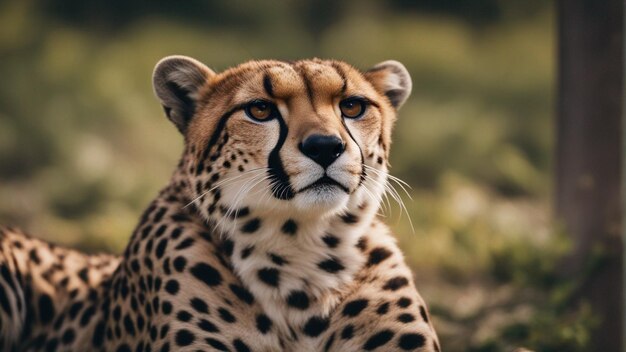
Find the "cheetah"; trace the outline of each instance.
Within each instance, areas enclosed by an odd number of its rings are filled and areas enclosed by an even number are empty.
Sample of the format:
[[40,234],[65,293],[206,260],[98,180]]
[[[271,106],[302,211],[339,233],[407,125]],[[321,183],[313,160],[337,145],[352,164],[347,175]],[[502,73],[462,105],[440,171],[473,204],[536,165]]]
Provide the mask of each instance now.
[[398,111],[411,93],[412,81],[405,67],[397,61],[385,61],[364,72],[342,61],[314,59],[289,62],[271,60],[247,62],[218,74],[194,58],[170,55],[156,65],[153,76],[154,90],[167,116],[184,137],[184,152],[169,182],[145,210],[122,255],[88,255],[33,238],[14,228],[0,227],[0,347],[5,351],[335,351],[440,351],[440,346],[425,304],[415,288],[414,281],[392,234],[377,215],[388,177],[388,160],[392,128]]

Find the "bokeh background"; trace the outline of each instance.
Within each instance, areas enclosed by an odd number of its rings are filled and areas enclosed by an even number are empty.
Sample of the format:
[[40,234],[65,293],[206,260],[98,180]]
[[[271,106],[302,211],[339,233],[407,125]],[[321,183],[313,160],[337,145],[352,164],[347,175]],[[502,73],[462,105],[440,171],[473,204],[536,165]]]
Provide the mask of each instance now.
[[176,129],[167,121],[151,90],[151,71],[160,57],[178,53],[195,57],[218,71],[247,60],[262,58],[294,59],[312,57],[342,59],[364,70],[382,60],[395,59],[405,63],[414,80],[414,93],[399,115],[392,151],[392,173],[413,186],[405,200],[415,231],[396,205],[385,211],[387,221],[396,231],[409,264],[415,270],[418,287],[429,305],[445,351],[508,351],[523,346],[541,351],[572,351],[588,349],[588,330],[596,323],[587,306],[569,304],[570,283],[555,279],[554,265],[570,246],[551,221],[551,203],[555,99],[555,7],[552,1],[465,0],[231,1],[147,1],[19,0],[0,3],[0,222],[21,227],[38,236],[89,251],[122,251],[141,211],[167,181],[182,151],[182,141]]

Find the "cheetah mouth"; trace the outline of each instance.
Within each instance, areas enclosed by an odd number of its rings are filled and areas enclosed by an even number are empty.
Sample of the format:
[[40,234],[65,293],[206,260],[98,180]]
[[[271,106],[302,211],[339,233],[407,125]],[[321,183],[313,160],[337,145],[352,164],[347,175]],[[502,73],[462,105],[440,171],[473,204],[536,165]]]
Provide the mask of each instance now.
[[325,175],[314,182],[308,185],[297,191],[297,193],[302,193],[309,190],[329,190],[334,187],[337,187],[343,191],[348,194],[350,193],[349,189],[334,179],[326,175]]

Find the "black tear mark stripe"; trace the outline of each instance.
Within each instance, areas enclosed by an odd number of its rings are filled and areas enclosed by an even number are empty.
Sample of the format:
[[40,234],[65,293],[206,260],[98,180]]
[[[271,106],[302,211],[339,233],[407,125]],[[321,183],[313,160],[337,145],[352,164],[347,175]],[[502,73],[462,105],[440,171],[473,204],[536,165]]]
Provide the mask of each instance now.
[[361,147],[355,139],[345,122],[345,119],[341,118],[341,123],[344,128],[350,137],[358,147],[361,160],[361,175],[359,179],[359,182],[355,190],[359,188],[365,179],[366,175],[365,173],[364,158],[363,152]]
[[286,124],[282,117],[279,115],[275,118],[279,123],[279,139],[276,145],[269,154],[268,161],[269,172],[272,193],[275,198],[283,200],[289,200],[295,197],[295,193],[290,184],[289,177],[285,171],[279,153],[287,137],[288,129]]

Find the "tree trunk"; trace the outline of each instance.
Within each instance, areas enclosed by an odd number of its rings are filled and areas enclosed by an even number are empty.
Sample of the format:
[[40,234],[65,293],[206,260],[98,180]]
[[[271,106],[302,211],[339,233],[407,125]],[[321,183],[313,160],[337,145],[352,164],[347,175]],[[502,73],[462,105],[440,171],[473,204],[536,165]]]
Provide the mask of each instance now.
[[593,269],[584,281],[578,299],[589,302],[594,313],[601,319],[599,328],[592,334],[592,350],[597,351],[623,351],[623,250],[621,234],[622,203],[621,190],[621,167],[624,156],[622,147],[623,61],[623,0],[558,0],[559,28],[559,91],[557,133],[556,178],[556,214],[575,244],[572,254],[565,263],[563,273],[570,278],[582,275],[593,265]]

